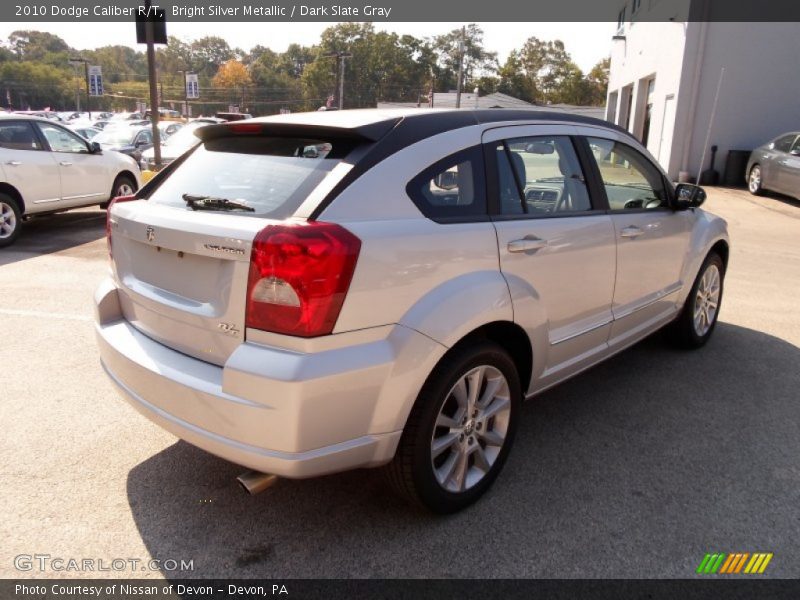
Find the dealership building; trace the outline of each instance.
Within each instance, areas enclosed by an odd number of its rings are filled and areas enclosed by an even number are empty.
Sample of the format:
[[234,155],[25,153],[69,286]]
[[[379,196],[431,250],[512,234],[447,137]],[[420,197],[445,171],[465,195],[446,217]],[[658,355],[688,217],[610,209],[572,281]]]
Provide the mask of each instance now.
[[729,151],[750,150],[787,131],[800,130],[800,79],[797,74],[800,61],[800,40],[796,23],[761,23],[687,22],[669,21],[678,14],[674,3],[658,0],[628,0],[620,4],[617,32],[612,41],[611,63],[605,119],[625,128],[641,141],[674,180],[692,180],[709,167],[712,146],[719,147],[714,167],[722,176],[722,183],[744,184],[744,166],[732,156],[725,173]]

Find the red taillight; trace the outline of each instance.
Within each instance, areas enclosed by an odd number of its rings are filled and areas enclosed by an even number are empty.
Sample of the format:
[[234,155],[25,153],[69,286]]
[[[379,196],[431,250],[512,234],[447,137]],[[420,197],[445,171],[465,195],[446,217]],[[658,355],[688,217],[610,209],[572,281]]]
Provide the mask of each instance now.
[[227,125],[228,128],[233,132],[243,134],[254,134],[261,133],[263,129],[262,125],[258,123],[236,123]]
[[249,274],[245,326],[267,331],[304,337],[311,337],[330,334],[336,322],[350,284],[362,242],[357,237],[336,223],[307,222],[288,225],[270,225],[258,233],[253,242]]
[[114,204],[136,200],[136,195],[127,195],[125,196],[118,196],[113,198],[109,203],[107,208],[106,223],[106,233],[109,256],[112,257],[112,242],[111,217],[111,210]]

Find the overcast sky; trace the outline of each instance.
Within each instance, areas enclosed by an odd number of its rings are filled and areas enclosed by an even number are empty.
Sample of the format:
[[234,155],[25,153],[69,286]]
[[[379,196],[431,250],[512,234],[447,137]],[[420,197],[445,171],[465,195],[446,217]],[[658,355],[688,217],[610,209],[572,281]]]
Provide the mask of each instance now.
[[[484,43],[488,50],[497,51],[501,64],[512,49],[521,47],[528,37],[533,36],[546,40],[561,39],[574,60],[585,73],[600,60],[610,55],[612,37],[616,28],[616,23],[481,23],[485,34]],[[333,23],[270,23],[258,22],[236,23],[228,22],[220,23],[167,22],[168,34],[189,41],[211,35],[223,37],[231,46],[249,50],[258,44],[283,52],[290,43],[309,45],[317,42],[322,31]],[[134,23],[0,23],[0,37],[4,42],[12,31],[30,29],[50,32],[61,37],[72,47],[81,50],[108,45],[121,44],[136,47]],[[391,23],[375,23],[376,29],[423,37],[433,36],[460,27],[463,23]]]

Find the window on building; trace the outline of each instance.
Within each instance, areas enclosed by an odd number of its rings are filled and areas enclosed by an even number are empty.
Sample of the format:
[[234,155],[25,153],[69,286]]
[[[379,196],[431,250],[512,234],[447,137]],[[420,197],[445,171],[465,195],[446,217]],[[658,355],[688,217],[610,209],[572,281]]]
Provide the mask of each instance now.
[[606,115],[606,120],[612,123],[616,123],[616,118],[618,98],[618,92],[615,91],[610,94],[608,99],[608,103]]
[[623,6],[618,15],[618,30],[622,30],[626,21],[626,14],[627,6]]
[[655,79],[650,79],[647,84],[647,89],[645,110],[642,137],[642,143],[646,148],[648,144],[654,101]]

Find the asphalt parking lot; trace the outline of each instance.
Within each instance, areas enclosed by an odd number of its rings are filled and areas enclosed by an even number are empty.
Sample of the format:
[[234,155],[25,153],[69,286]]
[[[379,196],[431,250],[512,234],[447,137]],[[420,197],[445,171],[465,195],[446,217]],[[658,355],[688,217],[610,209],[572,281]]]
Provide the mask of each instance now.
[[92,292],[108,268],[103,211],[91,208],[31,222],[16,245],[0,251],[0,396],[1,448],[0,477],[0,577],[97,576],[98,572],[21,572],[14,568],[14,556],[39,553],[62,558],[192,560],[193,571],[102,572],[102,576],[185,577],[569,577],[632,578],[691,577],[706,552],[771,552],[775,555],[764,577],[800,577],[800,210],[800,202],[776,196],[755,199],[742,190],[710,189],[707,209],[728,219],[733,245],[719,326],[709,346],[690,354],[669,349],[656,336],[526,404],[514,450],[495,487],[480,503],[447,519],[419,513],[394,498],[375,471],[359,471],[308,481],[283,481],[256,498],[245,495],[234,479],[244,469],[202,452],[158,429],[121,401],[99,365],[92,326]]

